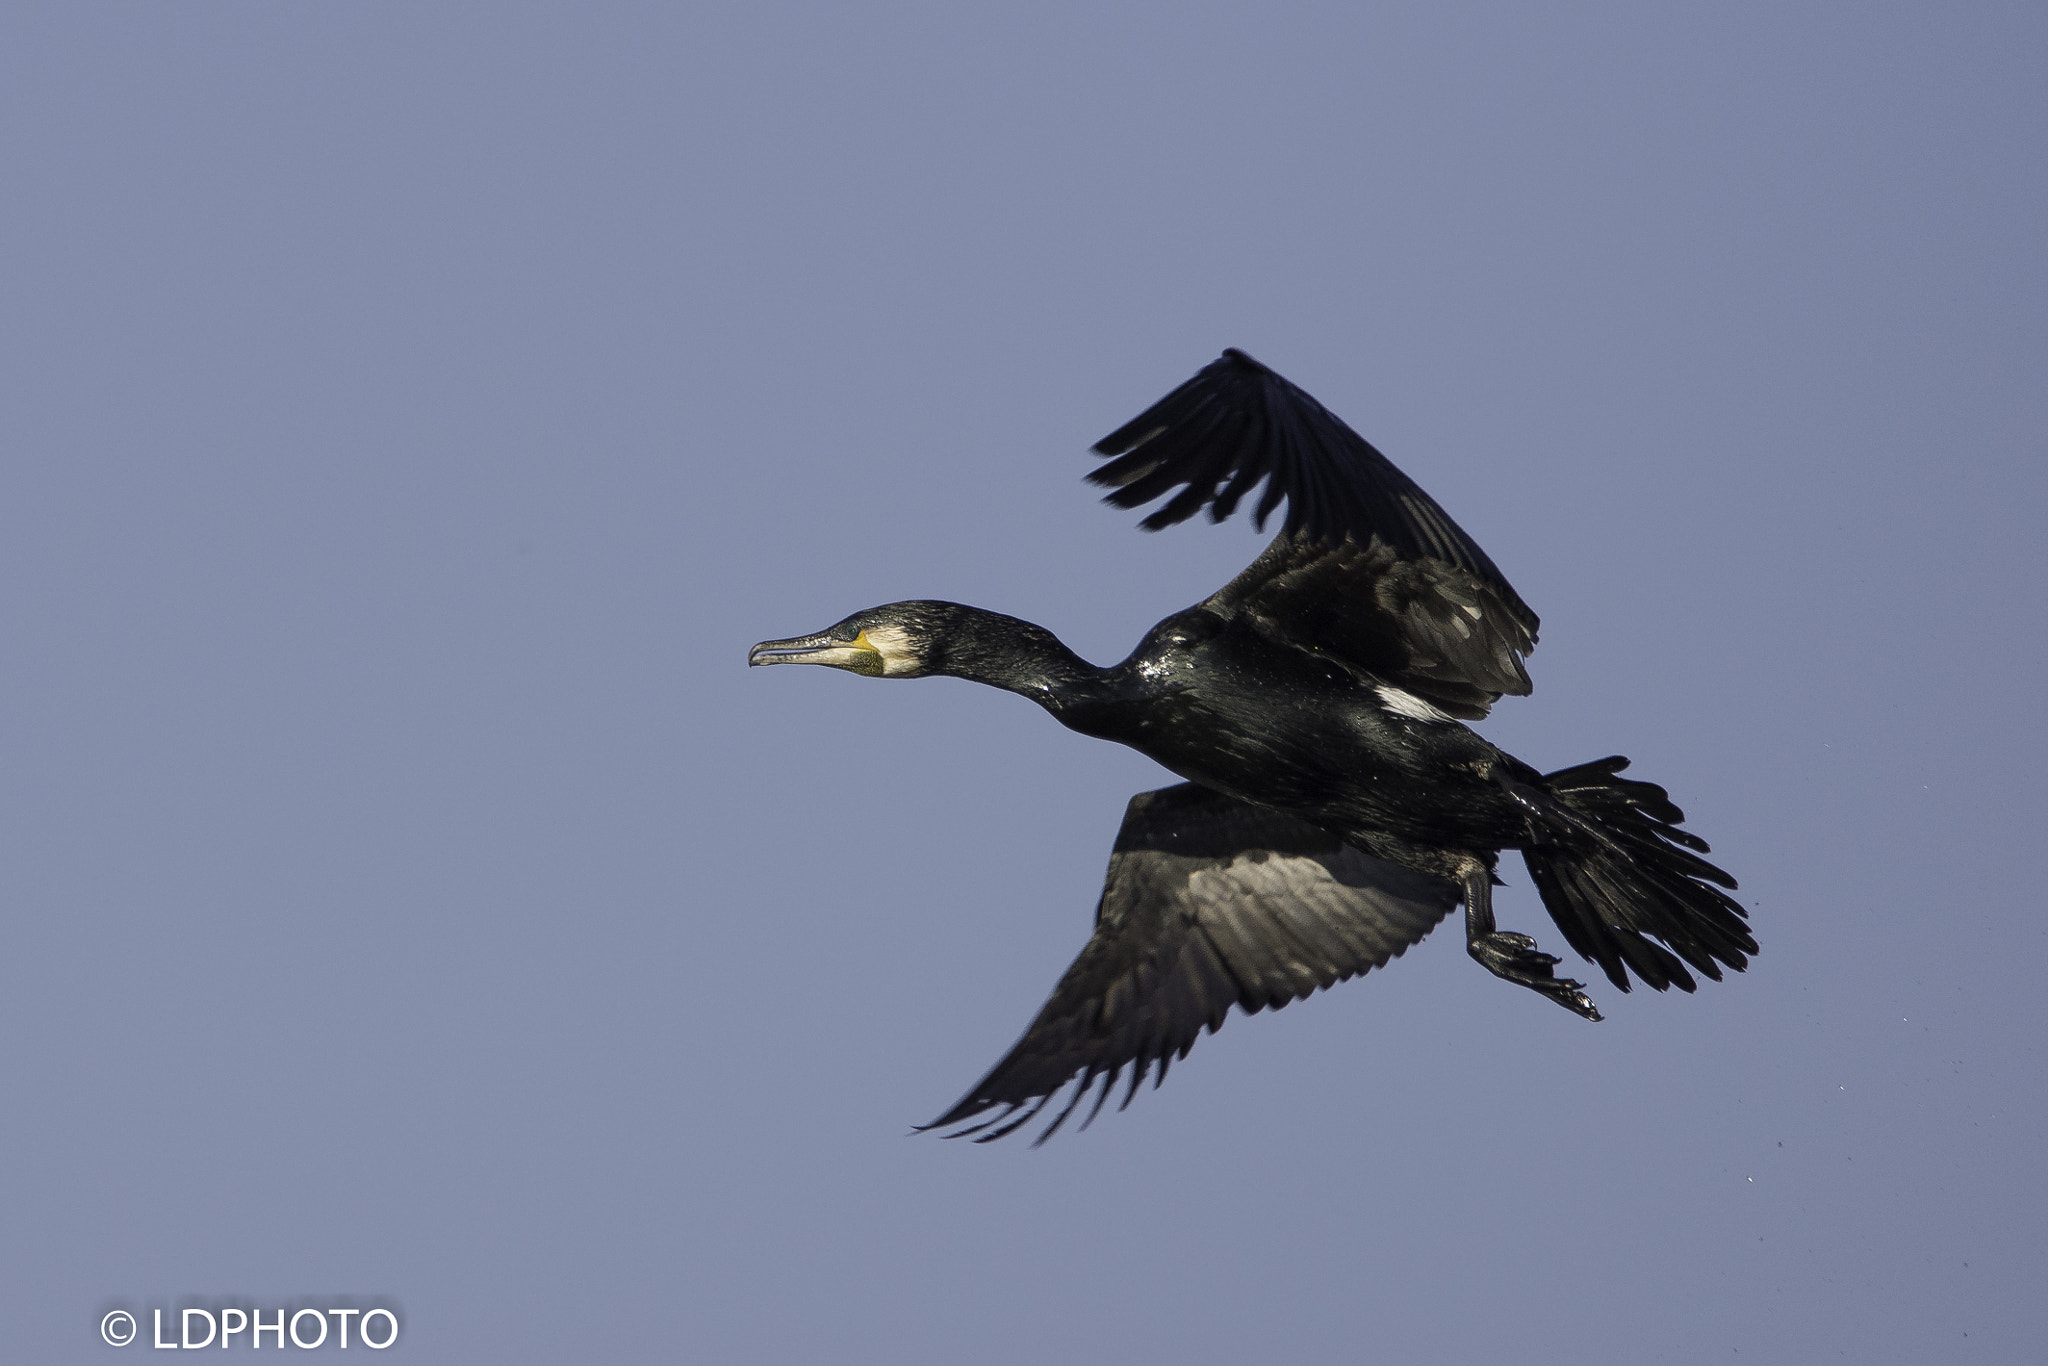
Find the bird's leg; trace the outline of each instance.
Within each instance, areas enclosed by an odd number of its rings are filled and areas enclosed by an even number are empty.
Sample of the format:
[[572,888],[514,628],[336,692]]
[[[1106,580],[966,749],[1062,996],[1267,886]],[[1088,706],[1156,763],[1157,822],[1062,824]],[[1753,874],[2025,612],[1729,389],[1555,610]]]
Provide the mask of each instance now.
[[1524,934],[1497,931],[1491,905],[1491,870],[1479,865],[1464,878],[1467,915],[1468,954],[1497,976],[1537,991],[1588,1020],[1598,1021],[1603,1018],[1578,981],[1554,977],[1551,969],[1561,960],[1537,950],[1534,939]]

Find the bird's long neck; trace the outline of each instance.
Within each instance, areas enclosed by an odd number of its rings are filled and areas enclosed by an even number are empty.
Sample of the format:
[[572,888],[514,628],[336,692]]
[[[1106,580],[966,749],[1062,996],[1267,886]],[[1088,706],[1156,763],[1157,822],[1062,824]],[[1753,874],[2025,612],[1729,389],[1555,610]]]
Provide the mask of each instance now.
[[945,634],[943,656],[936,671],[1018,693],[1055,710],[1068,701],[1090,695],[1106,686],[1107,672],[1083,660],[1046,629],[1034,623],[977,608],[959,607]]

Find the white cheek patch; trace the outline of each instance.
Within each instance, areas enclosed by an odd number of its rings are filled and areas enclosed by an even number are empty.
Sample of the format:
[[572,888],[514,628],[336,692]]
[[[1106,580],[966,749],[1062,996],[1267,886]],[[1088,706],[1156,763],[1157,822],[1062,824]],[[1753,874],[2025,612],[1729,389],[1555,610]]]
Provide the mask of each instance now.
[[1375,690],[1387,707],[1395,713],[1416,720],[1432,722],[1453,722],[1457,719],[1415,695],[1388,685],[1379,685]]
[[915,671],[921,663],[921,657],[913,647],[910,633],[899,627],[884,626],[867,629],[864,633],[868,642],[883,657],[883,676],[898,676]]

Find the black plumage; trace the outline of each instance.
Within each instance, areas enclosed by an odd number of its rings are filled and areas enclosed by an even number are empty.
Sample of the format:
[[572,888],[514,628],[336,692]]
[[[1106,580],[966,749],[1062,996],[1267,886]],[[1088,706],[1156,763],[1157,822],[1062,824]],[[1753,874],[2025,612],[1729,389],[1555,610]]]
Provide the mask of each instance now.
[[1491,971],[1597,1021],[1593,1003],[1528,936],[1496,930],[1490,902],[1499,852],[1516,848],[1565,940],[1626,992],[1632,975],[1656,989],[1695,989],[1688,966],[1713,979],[1757,951],[1733,888],[1661,787],[1620,777],[1619,757],[1543,775],[1467,729],[1502,695],[1531,691],[1522,660],[1534,647],[1539,621],[1489,559],[1429,496],[1308,394],[1234,349],[1094,448],[1111,461],[1090,475],[1120,508],[1168,500],[1141,524],[1155,530],[1207,510],[1220,521],[1264,480],[1255,519],[1287,505],[1279,535],[1249,568],[1208,599],[1157,624],[1128,659],[1107,669],[1087,664],[1041,627],[981,609],[924,600],[861,611],[820,634],[756,645],[750,663],[820,663],[882,677],[958,676],[1026,695],[1074,730],[1133,746],[1189,781],[1133,799],[1115,845],[1093,936],[1016,1048],[936,1124],[988,1141],[1031,1121],[1079,1077],[1040,1142],[1095,1092],[1090,1120],[1122,1076],[1125,1104],[1147,1074],[1157,1081],[1233,1004],[1248,1012],[1278,1006],[1388,962],[1464,902],[1468,952]]
[[1129,1066],[1125,1103],[1151,1067],[1162,1082],[1169,1064],[1185,1056],[1202,1031],[1219,1028],[1233,1003],[1248,1013],[1284,1005],[1388,962],[1429,933],[1459,902],[1455,884],[1370,857],[1320,827],[1186,783],[1133,797],[1117,839],[1097,912],[1095,933],[1015,1048],[936,1125],[959,1123],[995,1105],[1038,1096],[1038,1105],[963,1132],[994,1139],[1028,1122],[1079,1072],[1072,1098],[1041,1137],[1049,1137],[1101,1079],[1092,1117]]

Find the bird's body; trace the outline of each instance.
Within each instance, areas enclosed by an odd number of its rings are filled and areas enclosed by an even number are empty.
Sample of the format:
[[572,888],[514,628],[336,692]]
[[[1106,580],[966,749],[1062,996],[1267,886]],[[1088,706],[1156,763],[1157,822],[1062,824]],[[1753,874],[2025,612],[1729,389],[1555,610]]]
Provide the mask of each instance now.
[[1726,874],[1697,856],[1707,850],[1660,787],[1617,777],[1626,760],[1608,759],[1544,776],[1465,727],[1503,694],[1530,691],[1521,660],[1534,646],[1538,621],[1481,550],[1409,479],[1306,394],[1240,352],[1230,352],[1095,449],[1116,459],[1093,476],[1126,508],[1181,489],[1144,524],[1156,530],[1205,508],[1219,521],[1263,478],[1259,518],[1287,499],[1287,526],[1251,567],[1205,601],[1160,621],[1126,660],[1105,668],[1086,663],[1041,626],[977,608],[928,600],[868,609],[817,635],[757,645],[751,663],[817,662],[879,677],[963,677],[1030,697],[1071,730],[1133,747],[1188,781],[1132,799],[1112,860],[1093,938],[1013,1052],[937,1124],[950,1125],[1007,1107],[970,1131],[997,1138],[1037,1114],[1078,1071],[1082,1079],[1055,1130],[1100,1076],[1099,1106],[1126,1065],[1132,1089],[1156,1065],[1156,1080],[1235,1004],[1248,1011],[1279,1005],[1398,956],[1463,900],[1469,953],[1485,967],[1592,1020],[1601,1018],[1577,982],[1556,978],[1530,937],[1495,930],[1490,893],[1499,852],[1516,848],[1566,939],[1626,991],[1631,973],[1656,988],[1694,989],[1685,963],[1714,979],[1756,951]]
[[1028,623],[956,604],[932,603],[928,609],[949,615],[954,640],[981,638],[1007,643],[1007,652],[987,651],[988,662],[955,656],[949,673],[1019,693],[1037,702],[1070,730],[1135,748],[1179,776],[1241,801],[1283,810],[1341,833],[1368,852],[1444,877],[1462,876],[1465,848],[1498,849],[1520,845],[1523,825],[1520,809],[1488,778],[1496,764],[1515,763],[1457,720],[1374,675],[1281,643],[1197,605],[1158,623],[1127,659],[1106,669],[1089,665]]

